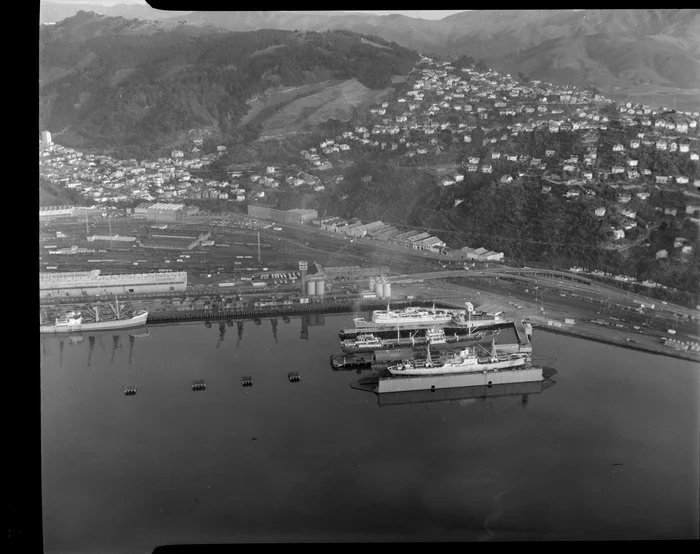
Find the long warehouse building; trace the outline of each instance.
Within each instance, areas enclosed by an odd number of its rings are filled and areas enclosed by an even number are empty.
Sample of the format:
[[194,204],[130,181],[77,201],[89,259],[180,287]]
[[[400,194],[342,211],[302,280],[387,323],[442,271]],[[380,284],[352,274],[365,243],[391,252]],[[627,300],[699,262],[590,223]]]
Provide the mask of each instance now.
[[269,219],[283,223],[302,224],[306,224],[318,218],[318,214],[316,210],[310,209],[302,209],[298,208],[289,210],[279,210],[266,206],[252,205],[248,205],[247,212],[250,217],[262,219]]
[[92,295],[186,291],[187,287],[187,272],[170,272],[119,274],[110,274],[102,275],[98,269],[87,272],[62,272],[40,273],[40,298]]

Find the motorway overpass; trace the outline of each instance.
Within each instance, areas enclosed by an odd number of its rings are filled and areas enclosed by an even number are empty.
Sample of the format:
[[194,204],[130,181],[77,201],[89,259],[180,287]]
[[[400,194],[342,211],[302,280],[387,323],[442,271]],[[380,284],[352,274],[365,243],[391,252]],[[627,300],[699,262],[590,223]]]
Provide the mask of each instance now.
[[450,270],[392,276],[388,279],[392,282],[398,282],[411,280],[432,279],[437,279],[453,277],[515,277],[520,276],[529,280],[539,277],[547,277],[561,280],[566,279],[583,284],[589,285],[598,284],[597,282],[583,276],[573,273],[549,269],[518,268],[508,267],[466,270]]

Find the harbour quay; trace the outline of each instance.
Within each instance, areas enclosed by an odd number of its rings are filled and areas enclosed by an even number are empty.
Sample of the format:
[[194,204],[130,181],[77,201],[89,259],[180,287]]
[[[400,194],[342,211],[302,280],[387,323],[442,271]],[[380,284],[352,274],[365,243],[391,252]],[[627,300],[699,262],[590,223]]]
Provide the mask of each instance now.
[[[199,309],[177,311],[149,312],[148,324],[194,321],[212,321],[230,319],[252,319],[290,315],[288,316],[316,313],[322,314],[337,313],[350,313],[358,311],[370,311],[382,307],[381,303],[374,301],[361,301],[360,298],[341,302],[324,302],[304,303],[280,304],[276,306],[267,306],[256,308],[242,308],[211,310]],[[405,300],[392,303],[398,308],[424,305],[427,303],[415,300]]]

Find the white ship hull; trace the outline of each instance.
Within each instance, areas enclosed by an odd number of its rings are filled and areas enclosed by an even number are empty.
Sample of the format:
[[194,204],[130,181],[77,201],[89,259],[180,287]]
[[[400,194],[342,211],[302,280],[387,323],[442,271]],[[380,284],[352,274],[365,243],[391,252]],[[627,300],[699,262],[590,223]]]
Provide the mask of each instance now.
[[93,331],[130,328],[142,326],[146,324],[149,312],[145,311],[134,316],[128,319],[123,319],[93,322],[89,322],[76,324],[67,324],[63,325],[59,324],[45,325],[40,325],[40,333],[73,333]]
[[349,340],[341,341],[341,347],[344,352],[352,353],[357,352],[372,352],[376,350],[380,350],[386,348],[385,344],[381,341],[368,343],[359,343],[355,341]]
[[453,321],[453,316],[437,316],[433,317],[411,317],[381,318],[374,320],[368,320],[361,318],[354,318],[356,328],[382,327],[397,328],[397,326],[411,326],[415,325],[422,326],[427,326],[446,325]]
[[353,321],[356,329],[368,331],[378,331],[398,328],[403,330],[412,329],[427,329],[432,327],[465,328],[470,328],[475,329],[479,327],[501,324],[505,321],[502,319],[490,318],[466,320],[459,320],[451,317],[439,318],[422,319],[414,318],[402,318],[398,320],[386,321],[381,320],[377,321],[368,320],[363,318],[355,318]]
[[514,383],[536,382],[545,380],[541,367],[525,366],[520,368],[497,371],[473,372],[468,373],[433,375],[427,376],[399,377],[395,376],[379,379],[377,393],[384,393],[425,390],[433,390],[450,388],[478,386],[490,386]]

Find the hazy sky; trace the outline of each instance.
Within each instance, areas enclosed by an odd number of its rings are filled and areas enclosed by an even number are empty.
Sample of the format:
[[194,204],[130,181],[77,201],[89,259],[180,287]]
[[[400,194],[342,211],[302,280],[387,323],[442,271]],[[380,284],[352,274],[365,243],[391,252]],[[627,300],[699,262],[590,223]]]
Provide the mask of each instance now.
[[[368,13],[380,15],[391,14],[396,13],[415,18],[432,19],[441,19],[450,15],[467,10],[355,10],[355,12]],[[47,0],[56,3],[80,3],[105,5],[128,4],[147,4],[146,0]],[[351,12],[353,10],[340,10],[338,11]],[[197,5],[193,0],[192,5]]]
[[440,19],[467,10],[391,10],[383,11],[379,10],[373,11],[367,11],[363,10],[362,13],[371,13],[379,15],[392,14],[396,13],[415,18],[432,19]]

